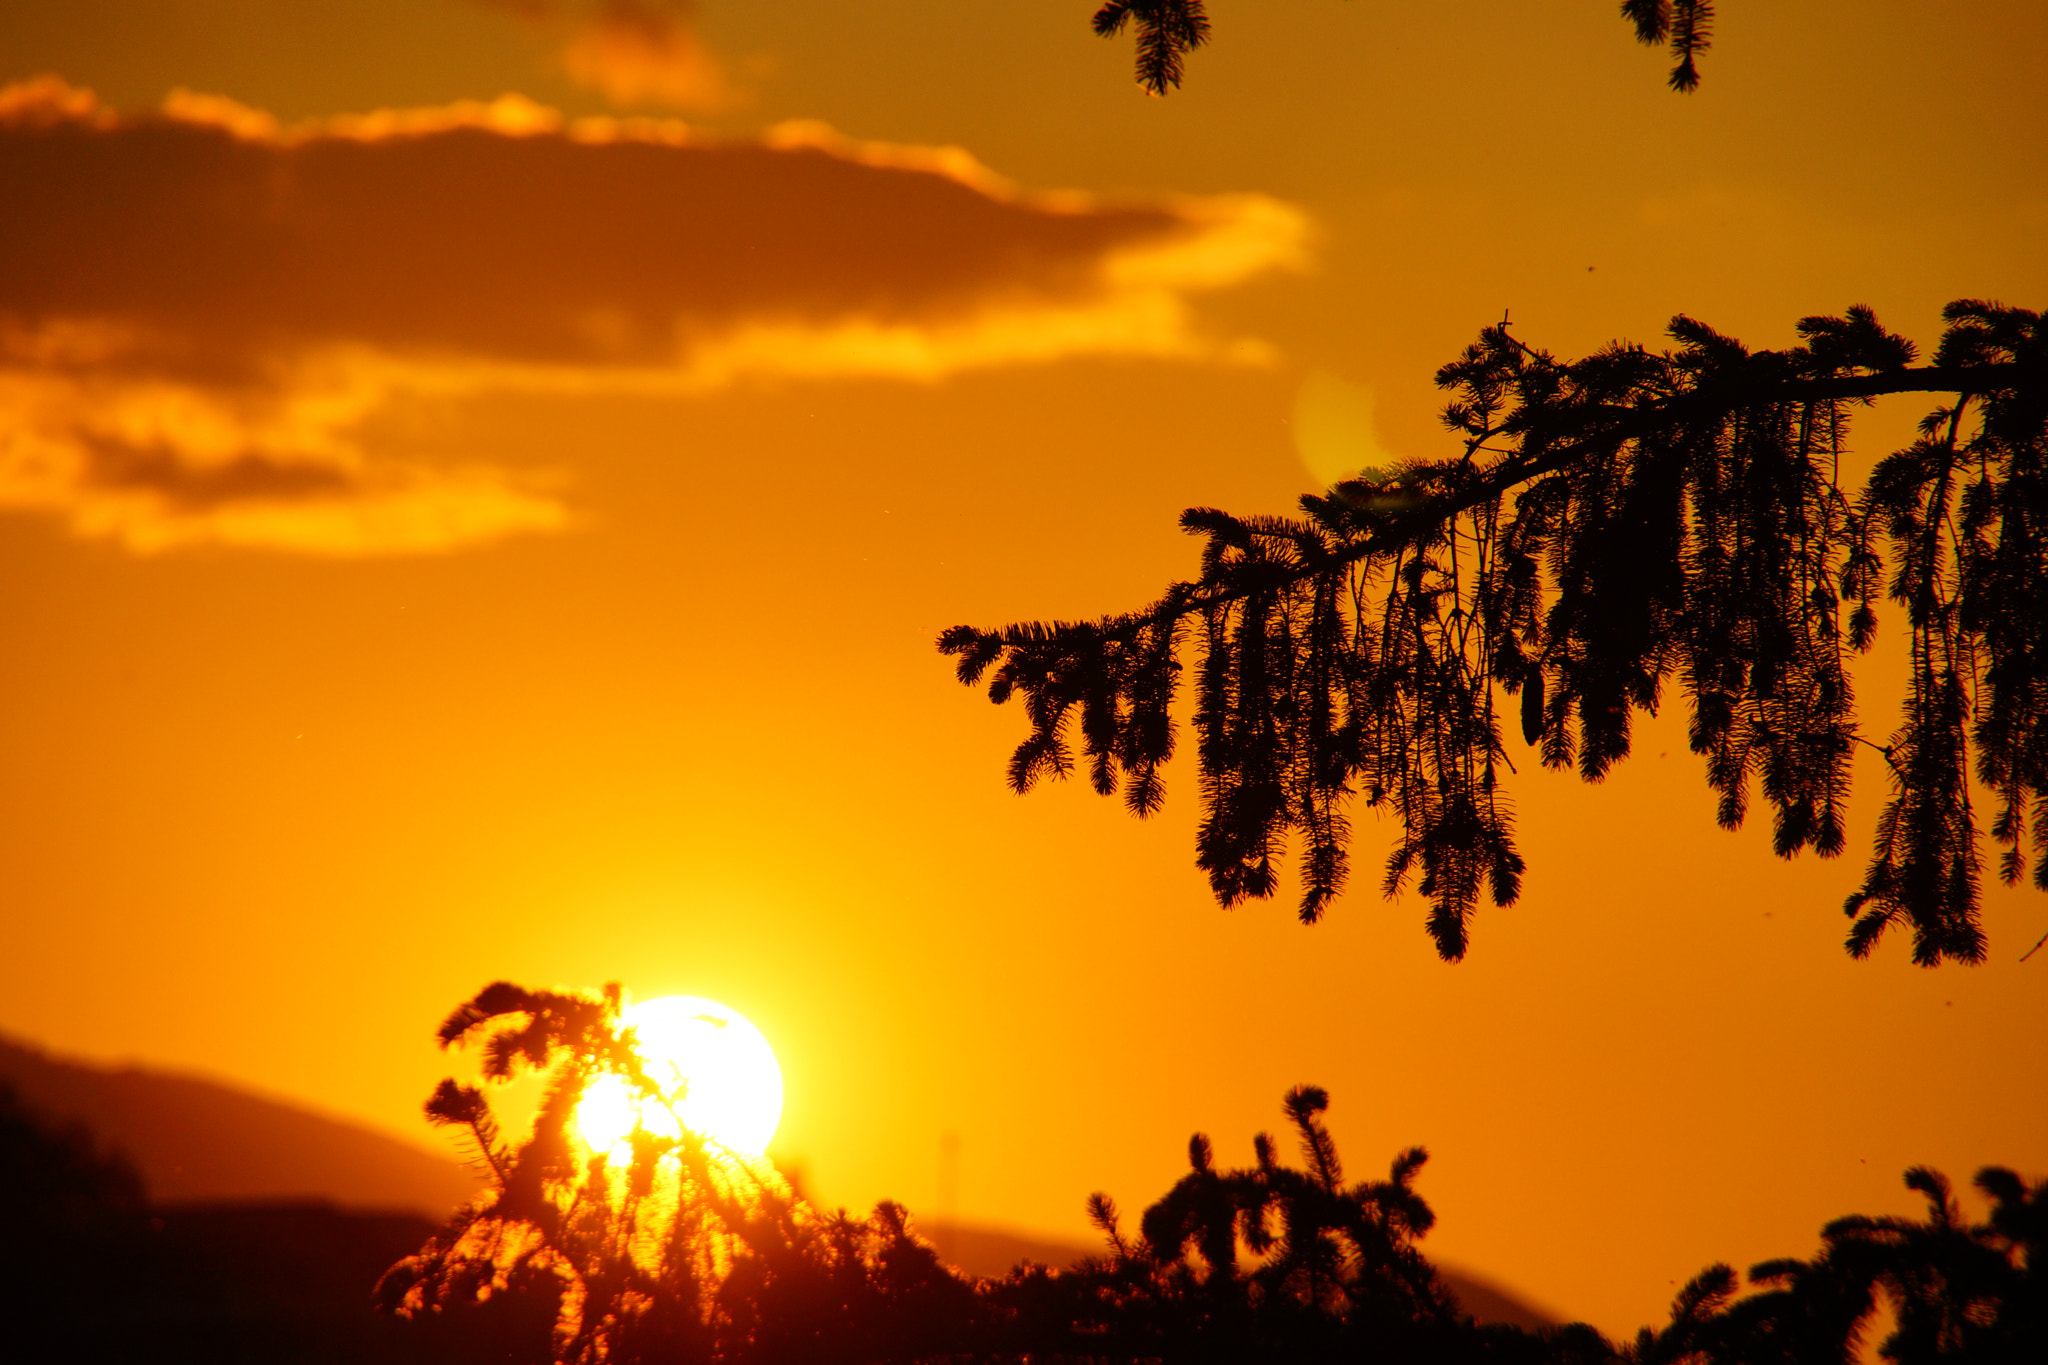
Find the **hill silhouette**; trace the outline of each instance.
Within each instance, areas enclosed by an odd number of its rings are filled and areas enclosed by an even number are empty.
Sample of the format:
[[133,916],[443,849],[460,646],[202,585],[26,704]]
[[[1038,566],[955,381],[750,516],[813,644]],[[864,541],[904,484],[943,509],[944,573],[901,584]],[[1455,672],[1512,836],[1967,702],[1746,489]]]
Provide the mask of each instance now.
[[[482,1188],[453,1158],[441,1158],[367,1128],[312,1113],[217,1082],[131,1066],[111,1067],[58,1058],[23,1040],[0,1037],[0,1083],[12,1083],[25,1105],[51,1119],[82,1126],[135,1167],[155,1205],[212,1205],[173,1222],[173,1234],[251,1252],[275,1233],[292,1242],[335,1243],[352,1271],[375,1271],[418,1246],[439,1220]],[[1103,1252],[1104,1247],[969,1223],[921,1218],[918,1227],[948,1262],[969,1274],[999,1278],[1024,1259],[1060,1269]],[[1469,1272],[1438,1266],[1461,1305],[1478,1320],[1540,1330],[1560,1322],[1499,1285]],[[414,1214],[362,1223],[339,1215],[348,1210]]]
[[374,1286],[391,1263],[415,1250],[438,1226],[421,1214],[342,1209],[325,1202],[255,1202],[150,1206],[132,1164],[109,1152],[78,1124],[53,1120],[28,1108],[12,1082],[0,1077],[0,1340],[0,1359],[94,1365],[461,1365],[544,1359],[552,1314],[510,1301],[409,1322],[373,1312]]
[[209,1080],[131,1067],[107,1067],[57,1058],[22,1040],[0,1037],[0,1081],[11,1082],[26,1106],[52,1119],[84,1126],[106,1147],[124,1155],[142,1177],[155,1203],[323,1201],[344,1208],[415,1212],[438,1221],[479,1192],[480,1184],[458,1163],[355,1124],[315,1114]]

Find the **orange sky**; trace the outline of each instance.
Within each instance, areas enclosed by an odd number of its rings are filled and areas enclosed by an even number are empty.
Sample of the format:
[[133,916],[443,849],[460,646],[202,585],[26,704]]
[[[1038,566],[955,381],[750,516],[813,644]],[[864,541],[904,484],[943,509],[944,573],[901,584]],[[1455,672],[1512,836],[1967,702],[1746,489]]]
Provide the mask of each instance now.
[[[1459,8],[1325,0],[1213,6],[1218,39],[1168,101],[1134,90],[1127,47],[1088,34],[1088,3],[704,1],[695,25],[603,23],[604,8],[426,0],[0,5],[0,83],[55,77],[0,97],[0,640],[0,856],[10,870],[0,1029],[71,1053],[204,1071],[431,1143],[417,1106],[446,1067],[431,1027],[488,979],[706,995],[741,1009],[776,1043],[790,1086],[781,1149],[831,1202],[935,1204],[942,1137],[959,1135],[961,1216],[1080,1237],[1092,1189],[1137,1210],[1174,1180],[1194,1128],[1242,1162],[1290,1084],[1320,1082],[1354,1172],[1426,1143],[1433,1251],[1616,1332],[1660,1316],[1673,1286],[1710,1261],[1807,1253],[1830,1216],[1916,1208],[1897,1181],[1908,1163],[2048,1171],[2047,956],[2014,961],[2048,926],[2039,893],[1989,892],[1990,964],[1915,970],[1902,940],[1852,964],[1838,907],[1865,856],[1778,863],[1762,827],[1723,835],[1676,716],[1643,729],[1636,758],[1598,789],[1522,764],[1523,902],[1479,917],[1466,963],[1436,961],[1415,900],[1382,904],[1366,876],[1317,929],[1297,926],[1289,902],[1220,913],[1192,865],[1192,772],[1147,824],[1078,788],[1011,798],[1000,774],[1024,721],[958,687],[930,643],[942,627],[1131,607],[1196,566],[1179,509],[1288,510],[1319,458],[1443,452],[1430,373],[1508,308],[1526,340],[1572,354],[1687,312],[1759,346],[1789,343],[1796,318],[1861,302],[1925,345],[1951,297],[2048,305],[2048,15],[2036,4],[1725,3],[1698,95],[1665,92],[1665,62],[1593,0]],[[1869,459],[1919,416],[1913,404],[1870,413],[1858,448]],[[1879,729],[1897,692],[1881,653],[1861,681]],[[1863,771],[1856,828],[1867,832],[1880,789]]]

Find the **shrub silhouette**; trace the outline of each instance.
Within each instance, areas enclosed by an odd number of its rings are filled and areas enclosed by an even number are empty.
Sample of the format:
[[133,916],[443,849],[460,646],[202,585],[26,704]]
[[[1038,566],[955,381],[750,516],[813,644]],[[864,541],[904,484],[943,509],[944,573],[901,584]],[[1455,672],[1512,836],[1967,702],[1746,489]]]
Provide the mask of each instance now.
[[[375,1360],[380,1365],[473,1365],[518,1358],[505,1327],[531,1311],[514,1301],[428,1324],[395,1323],[372,1315],[371,1289],[379,1270],[432,1227],[406,1214],[348,1212],[318,1203],[250,1203],[153,1207],[146,1202],[143,1182],[125,1160],[102,1149],[86,1131],[31,1110],[0,1084],[0,1361],[73,1365],[348,1365]],[[540,1349],[526,1359],[546,1359],[550,1317],[526,1337]]]
[[885,1202],[866,1219],[815,1211],[768,1163],[738,1157],[686,1128],[669,1138],[638,1127],[613,1153],[588,1153],[569,1131],[576,1105],[591,1083],[615,1075],[653,1103],[664,1099],[634,1053],[615,985],[599,996],[541,992],[497,982],[452,1014],[439,1033],[444,1047],[482,1038],[485,1077],[496,1082],[530,1070],[545,1074],[547,1089],[530,1137],[515,1146],[503,1141],[484,1091],[444,1080],[426,1106],[433,1122],[455,1129],[492,1186],[417,1254],[392,1268],[378,1289],[386,1308],[418,1319],[506,1297],[543,1301],[553,1319],[548,1358],[576,1365],[653,1361],[868,1361],[922,1359],[958,1350],[974,1326],[975,1290],[914,1235],[902,1208]]
[[1090,1201],[1109,1253],[1065,1272],[1025,1263],[1004,1279],[978,1281],[944,1265],[898,1205],[884,1202],[865,1218],[819,1212],[765,1163],[742,1160],[687,1129],[667,1138],[640,1127],[609,1154],[583,1151],[570,1130],[578,1099],[601,1076],[618,1076],[649,1100],[661,1097],[634,1054],[616,986],[594,996],[535,991],[498,982],[453,1012],[439,1033],[444,1047],[480,1042],[487,1083],[539,1071],[547,1087],[530,1136],[508,1144],[482,1088],[444,1080],[426,1105],[430,1119],[452,1130],[490,1180],[489,1190],[383,1278],[378,1295],[386,1309],[421,1322],[510,1300],[542,1305],[553,1326],[539,1359],[586,1365],[650,1362],[854,1362],[942,1360],[1201,1361],[1252,1358],[1316,1359],[1366,1350],[1386,1360],[1602,1360],[1608,1348],[1584,1326],[1544,1336],[1473,1324],[1458,1308],[1415,1245],[1434,1217],[1413,1185],[1426,1157],[1419,1148],[1398,1157],[1385,1180],[1348,1184],[1322,1117],[1328,1096],[1302,1087],[1285,1100],[1305,1164],[1287,1166],[1266,1134],[1255,1139],[1255,1167],[1220,1170],[1205,1136],[1190,1142],[1190,1172],[1144,1214],[1137,1238],[1126,1238],[1107,1195]]
[[1854,1360],[1880,1305],[1891,1308],[1896,1326],[1877,1349],[1880,1357],[1907,1365],[1968,1361],[1996,1365],[2048,1359],[2048,1281],[2042,1259],[2048,1248],[2048,1182],[2029,1183],[2005,1167],[1986,1167],[1974,1182],[1993,1201],[1990,1216],[1978,1226],[1964,1224],[1946,1178],[1923,1166],[1908,1170],[1904,1182],[1929,1202],[1926,1219],[1850,1216],[1826,1225],[1821,1253],[1810,1260],[1784,1259],[1761,1262],[1748,1272],[1755,1293],[1737,1298],[1739,1278],[1725,1263],[1711,1266],[1687,1285],[1674,1300],[1671,1322],[1661,1331],[1643,1330],[1621,1357],[1631,1365],[1833,1365]]
[[2041,1271],[2048,1230],[2048,1188],[1994,1166],[1976,1179],[1994,1207],[1982,1225],[1965,1225],[1942,1176],[1916,1167],[1906,1179],[1930,1201],[1926,1220],[1850,1217],[1829,1224],[1814,1259],[1766,1261],[1750,1270],[1750,1293],[1728,1265],[1711,1266],[1676,1296],[1669,1323],[1617,1346],[1585,1323],[1537,1332],[1471,1320],[1418,1247],[1436,1218],[1415,1184],[1428,1157],[1419,1146],[1397,1155],[1384,1178],[1349,1182],[1325,1121],[1327,1093],[1298,1086],[1282,1102],[1301,1160],[1288,1165],[1270,1134],[1256,1135],[1250,1167],[1222,1168],[1206,1135],[1190,1138],[1187,1172],[1126,1231],[1114,1200],[1098,1192],[1088,1203],[1106,1252],[1064,1271],[1024,1262],[1000,1279],[976,1279],[949,1268],[892,1202],[863,1217],[818,1211],[765,1162],[742,1159],[687,1129],[669,1138],[639,1128],[609,1154],[584,1151],[569,1128],[578,1098],[600,1076],[617,1076],[653,1101],[662,1094],[635,1058],[615,985],[596,995],[541,992],[497,982],[453,1013],[439,1034],[445,1046],[481,1041],[487,1082],[539,1071],[548,1089],[528,1138],[507,1143],[482,1089],[444,1080],[426,1106],[491,1177],[488,1191],[382,1279],[379,1301],[457,1344],[463,1320],[497,1332],[490,1358],[583,1365],[845,1365],[917,1361],[1174,1362],[1361,1360],[1420,1365],[1847,1365],[1880,1306],[1892,1306],[1898,1325],[1880,1351],[1902,1365],[1968,1360],[2031,1365],[2048,1357],[2048,1300]]
[[116,1334],[105,1330],[103,1303],[135,1300],[144,1284],[143,1185],[131,1165],[99,1149],[83,1128],[53,1126],[28,1110],[12,1086],[0,1082],[0,1358],[25,1360],[98,1359]]
[[1413,1187],[1427,1154],[1417,1147],[1395,1158],[1386,1179],[1346,1184],[1334,1143],[1321,1121],[1329,1100],[1319,1087],[1297,1087],[1283,1102],[1302,1152],[1300,1168],[1283,1163],[1269,1134],[1255,1136],[1253,1167],[1221,1170],[1205,1134],[1189,1140],[1189,1172],[1143,1214],[1136,1239],[1125,1237],[1114,1201],[1102,1193],[1090,1198],[1090,1214],[1109,1242],[1110,1254],[1063,1274],[1022,1268],[989,1294],[996,1305],[1012,1312],[1010,1348],[1039,1357],[1109,1361],[1374,1360],[1405,1362],[1605,1360],[1613,1353],[1597,1331],[1581,1324],[1539,1334],[1504,1325],[1479,1326],[1463,1313],[1415,1243],[1434,1224],[1433,1212]]

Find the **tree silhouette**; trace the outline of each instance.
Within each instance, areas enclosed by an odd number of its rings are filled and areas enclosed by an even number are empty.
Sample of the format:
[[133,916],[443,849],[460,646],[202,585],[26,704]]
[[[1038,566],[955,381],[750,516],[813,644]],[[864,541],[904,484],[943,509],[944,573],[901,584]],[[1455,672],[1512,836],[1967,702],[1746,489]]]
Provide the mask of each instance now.
[[381,1304],[427,1331],[406,1341],[448,1360],[497,1359],[579,1365],[779,1365],[783,1362],[1096,1362],[1106,1364],[1369,1360],[1409,1365],[1849,1365],[1880,1303],[1892,1306],[1897,1324],[1880,1353],[1902,1365],[1965,1360],[2032,1365],[2048,1346],[2048,1187],[1990,1167],[1976,1181],[1994,1205],[1985,1223],[1966,1226],[1942,1177],[1917,1167],[1906,1180],[1930,1200],[1927,1220],[1849,1217],[1827,1226],[1819,1256],[1754,1266],[1748,1295],[1729,1266],[1712,1265],[1675,1297],[1670,1322],[1618,1347],[1585,1323],[1534,1332],[1468,1317],[1417,1245],[1436,1217],[1415,1186],[1427,1154],[1418,1146],[1395,1157],[1385,1179],[1349,1182],[1325,1121],[1327,1093],[1297,1086],[1283,1100],[1301,1154],[1298,1167],[1281,1160],[1271,1135],[1256,1135],[1252,1167],[1222,1169],[1205,1134],[1190,1138],[1188,1172],[1142,1214],[1136,1235],[1126,1236],[1114,1200],[1098,1192],[1087,1204],[1109,1252],[1062,1271],[1024,1262],[1000,1280],[975,1280],[945,1266],[898,1205],[884,1202],[867,1218],[820,1214],[766,1164],[739,1160],[686,1129],[666,1138],[639,1127],[612,1152],[589,1152],[570,1133],[575,1106],[590,1083],[610,1075],[663,1102],[635,1055],[615,986],[596,996],[535,991],[497,982],[452,1014],[439,1033],[445,1046],[482,1037],[486,1080],[540,1072],[547,1090],[528,1137],[508,1143],[481,1088],[443,1081],[426,1107],[489,1176],[489,1189],[378,1285]]
[[1305,1160],[1298,1170],[1278,1160],[1271,1137],[1257,1137],[1255,1168],[1218,1170],[1204,1136],[1190,1143],[1191,1171],[1142,1216],[1140,1237],[1126,1240],[1107,1196],[1089,1201],[1114,1253],[1063,1273],[1024,1264],[1004,1280],[976,1282],[944,1266],[898,1205],[883,1203],[866,1219],[819,1213],[764,1163],[740,1161],[688,1130],[667,1138],[640,1127],[609,1153],[588,1152],[571,1132],[582,1093],[602,1076],[618,1076],[652,1102],[664,1102],[635,1055],[615,986],[597,996],[535,991],[497,982],[454,1011],[438,1033],[445,1047],[480,1040],[487,1083],[539,1072],[547,1089],[529,1135],[513,1143],[500,1131],[483,1088],[443,1081],[427,1104],[428,1117],[453,1131],[490,1183],[487,1192],[382,1279],[377,1296],[388,1310],[431,1326],[440,1318],[492,1330],[478,1305],[512,1306],[511,1323],[552,1323],[551,1332],[495,1338],[515,1356],[570,1365],[978,1360],[1169,1361],[1308,1359],[1369,1347],[1387,1361],[1606,1359],[1604,1342],[1588,1328],[1544,1338],[1470,1323],[1414,1244],[1434,1218],[1413,1185],[1426,1157],[1419,1148],[1397,1157],[1386,1180],[1348,1184],[1322,1117],[1327,1095],[1304,1086],[1285,1099]]
[[[1681,315],[1663,352],[1622,344],[1563,361],[1494,326],[1437,376],[1462,454],[1369,471],[1303,500],[1300,518],[1242,517],[1198,507],[1181,525],[1206,539],[1200,574],[1141,610],[1091,621],[950,628],[937,642],[970,686],[986,677],[992,701],[1023,697],[1032,729],[1008,765],[1014,790],[1073,772],[1075,731],[1095,789],[1145,816],[1161,805],[1183,649],[1198,655],[1193,716],[1203,811],[1196,857],[1222,905],[1272,895],[1287,840],[1300,839],[1301,920],[1316,921],[1346,881],[1352,797],[1393,817],[1396,839],[1382,881],[1389,897],[1416,877],[1439,954],[1461,958],[1479,897],[1513,903],[1524,872],[1503,781],[1514,765],[1501,735],[1506,695],[1543,763],[1597,781],[1629,752],[1632,719],[1678,682],[1725,828],[1739,827],[1758,788],[1773,810],[1776,852],[1840,853],[1853,746],[1880,749],[1892,782],[1864,882],[1848,900],[1850,952],[1863,957],[1893,925],[1910,927],[1916,962],[1981,960],[1979,820],[1971,799],[1972,774],[1995,794],[2001,878],[2048,887],[2048,578],[2048,331],[2034,312],[1969,299],[1951,304],[1932,366],[1864,308],[1799,322],[1802,346],[1759,352]],[[1871,647],[1881,598],[1903,607],[1912,644],[1900,726],[1880,743],[1860,730],[1846,659]],[[1913,444],[1883,460],[1858,490],[1839,467],[1853,408],[1880,394],[1944,393]]]
[[2048,1190],[2048,1184],[2029,1184],[2007,1168],[1988,1167],[1978,1173],[1975,1184],[1993,1202],[1989,1219],[1975,1226],[1964,1224],[1946,1178],[1927,1167],[1908,1170],[1904,1183],[1925,1196],[1929,1210],[1926,1219],[1850,1216],[1826,1227],[1827,1259],[1862,1294],[1880,1289],[1895,1307],[1897,1328],[1880,1347],[1881,1355],[1905,1365],[1947,1360],[1998,1361],[2039,1360],[2048,1349]]
[[928,1358],[961,1348],[971,1326],[972,1290],[913,1235],[901,1207],[884,1203],[866,1220],[817,1213],[767,1164],[740,1158],[677,1123],[678,1137],[661,1136],[640,1125],[612,1152],[589,1152],[571,1132],[576,1106],[589,1085],[604,1076],[619,1076],[649,1103],[671,1104],[641,1064],[614,985],[597,996],[529,990],[500,981],[454,1011],[438,1032],[444,1048],[482,1039],[483,1073],[490,1083],[539,1072],[547,1088],[529,1136],[508,1143],[481,1088],[444,1080],[425,1106],[429,1119],[452,1130],[491,1184],[416,1255],[391,1268],[378,1288],[386,1309],[419,1319],[505,1298],[543,1305],[554,1326],[541,1354],[564,1365],[622,1365],[641,1361],[857,1362]]
[[1906,1365],[1961,1361],[1997,1363],[2039,1361],[2048,1351],[2048,1283],[2043,1276],[2043,1252],[2048,1249],[2048,1184],[2029,1184],[2004,1167],[1980,1170],[1975,1183],[1994,1203],[1988,1220],[1975,1226],[1965,1224],[1945,1178],[1927,1167],[1909,1169],[1904,1182],[1927,1198],[1926,1219],[1854,1216],[1838,1219],[1823,1229],[1823,1252],[1809,1261],[1785,1259],[1762,1262],[1748,1273],[1757,1292],[1738,1298],[1738,1276],[1725,1264],[1708,1267],[1674,1299],[1671,1322],[1659,1332],[1646,1328],[1620,1355],[1631,1365],[1845,1365],[1855,1359],[1881,1302],[1890,1304],[1896,1326],[1878,1348],[1879,1356]]
[[[1151,93],[1161,96],[1183,83],[1186,55],[1207,42],[1211,30],[1203,0],[1107,0],[1093,16],[1094,32],[1103,37],[1119,36],[1129,27],[1136,31],[1136,81]],[[1640,43],[1667,46],[1675,62],[1668,81],[1673,90],[1687,93],[1698,86],[1697,56],[1709,47],[1713,15],[1712,0],[1622,0],[1621,15],[1631,23]]]
[[[1168,1297],[1199,1302],[1203,1311],[1178,1327],[1240,1336],[1245,1347],[1288,1338],[1333,1338],[1364,1327],[1383,1344],[1440,1334],[1460,1323],[1457,1308],[1414,1242],[1434,1224],[1434,1214],[1412,1185],[1427,1158],[1420,1147],[1397,1156],[1386,1179],[1345,1186],[1335,1146],[1321,1120],[1329,1099],[1319,1087],[1298,1087],[1287,1095],[1284,1106],[1300,1140],[1304,1169],[1280,1163],[1269,1134],[1254,1138],[1255,1167],[1226,1172],[1215,1170],[1208,1138],[1198,1133],[1190,1142],[1190,1172],[1145,1213],[1140,1228],[1155,1280]],[[1094,1206],[1106,1231],[1115,1232],[1114,1209],[1099,1195]],[[1252,1260],[1248,1270],[1239,1266],[1239,1245]],[[1191,1248],[1200,1256],[1200,1270],[1188,1256]]]
[[1529,1365],[1584,1365],[1615,1360],[1615,1349],[1595,1329],[1580,1323],[1539,1333],[1501,1324],[1478,1325],[1460,1307],[1416,1244],[1434,1223],[1434,1213],[1413,1186],[1427,1155],[1418,1147],[1396,1156],[1385,1179],[1346,1184],[1334,1143],[1322,1121],[1328,1095],[1317,1087],[1297,1087],[1283,1101],[1301,1150],[1301,1166],[1286,1165],[1269,1134],[1255,1136],[1253,1167],[1219,1169],[1207,1136],[1197,1133],[1189,1140],[1189,1171],[1142,1215],[1138,1237],[1125,1236],[1114,1201],[1102,1193],[1089,1199],[1090,1214],[1112,1253],[1059,1274],[1027,1265],[987,1291],[1000,1328],[986,1338],[1032,1359],[1181,1362],[1374,1360],[1392,1363],[1525,1362]]
[[124,1158],[102,1151],[82,1128],[53,1124],[28,1110],[11,1084],[0,1083],[0,1358],[101,1360],[135,1344],[130,1335],[109,1328],[107,1302],[135,1299],[145,1279],[140,1217],[145,1206],[142,1181]]
[[[82,1128],[28,1108],[10,1085],[0,1082],[0,1361],[73,1365],[220,1365],[224,1362],[261,1362],[265,1365],[476,1365],[508,1359],[500,1348],[517,1340],[501,1328],[517,1321],[525,1305],[503,1303],[496,1311],[450,1317],[440,1333],[372,1316],[369,1290],[379,1271],[432,1225],[408,1214],[352,1212],[317,1202],[151,1205],[137,1170]],[[526,1337],[546,1345],[551,1316]]]

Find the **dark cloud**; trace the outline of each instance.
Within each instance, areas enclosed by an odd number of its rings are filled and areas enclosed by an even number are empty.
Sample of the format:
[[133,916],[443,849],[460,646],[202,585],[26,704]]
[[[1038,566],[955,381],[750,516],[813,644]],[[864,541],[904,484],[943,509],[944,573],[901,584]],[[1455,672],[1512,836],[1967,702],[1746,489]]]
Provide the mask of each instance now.
[[[519,387],[688,391],[756,375],[898,374],[917,377],[1087,353],[1218,355],[1228,350],[1191,325],[1185,295],[1270,269],[1292,258],[1301,225],[1282,205],[1251,197],[1119,205],[1016,192],[957,152],[851,144],[817,128],[787,127],[761,142],[700,144],[675,123],[562,120],[523,100],[367,115],[292,130],[230,101],[180,94],[160,116],[117,120],[59,81],[0,91],[0,398],[18,433],[0,453],[0,500],[53,506],[105,497],[112,486],[163,516],[132,543],[220,538],[221,510],[391,496],[390,478],[347,438],[354,424],[397,392]],[[547,500],[504,487],[497,501],[511,531],[560,522]],[[409,497],[431,493],[432,474],[419,471]]]
[[89,436],[83,441],[89,456],[85,471],[88,484],[93,487],[157,495],[181,511],[203,511],[240,502],[345,496],[357,490],[346,471],[328,465],[283,462],[258,454],[244,454],[215,465],[196,465],[167,443],[143,447],[104,437]]

